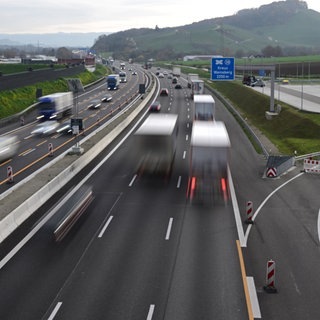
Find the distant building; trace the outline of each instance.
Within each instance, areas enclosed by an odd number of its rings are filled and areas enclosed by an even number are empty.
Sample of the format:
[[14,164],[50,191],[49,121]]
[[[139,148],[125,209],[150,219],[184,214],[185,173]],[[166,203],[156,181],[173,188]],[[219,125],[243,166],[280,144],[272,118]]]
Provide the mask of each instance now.
[[184,56],[183,61],[187,61],[202,60],[211,60],[213,58],[221,58],[224,56],[220,55],[187,55],[189,56]]

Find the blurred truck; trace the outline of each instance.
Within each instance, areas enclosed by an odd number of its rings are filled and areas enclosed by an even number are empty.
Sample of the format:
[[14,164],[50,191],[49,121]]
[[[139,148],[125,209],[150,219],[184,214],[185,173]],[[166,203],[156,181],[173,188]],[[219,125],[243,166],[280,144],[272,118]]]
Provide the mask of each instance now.
[[148,174],[169,177],[171,173],[175,155],[178,130],[178,116],[175,114],[150,114],[138,130],[134,134],[137,149],[137,153],[140,157],[137,171],[139,175]]
[[4,136],[0,136],[0,162],[4,162],[3,161],[11,158],[17,153],[19,145],[19,141],[17,136],[13,135],[2,135]]
[[72,114],[73,102],[73,92],[69,91],[70,92],[60,92],[51,94],[44,96],[38,98],[38,106],[37,104],[38,111],[38,115],[37,119],[42,121],[53,120],[58,120],[68,115]]
[[194,98],[194,120],[196,120],[213,121],[215,117],[215,102],[214,98],[210,95],[195,95]]
[[193,122],[190,146],[189,171],[189,179],[188,184],[187,197],[191,200],[196,199],[201,200],[217,198],[227,200],[228,198],[228,170],[229,156],[231,145],[229,138],[229,136],[224,123],[220,121],[210,122],[212,121],[195,121]]
[[108,75],[106,80],[107,82],[108,91],[109,90],[117,90],[119,86],[120,80],[120,78],[118,74],[111,74],[109,75]]
[[191,82],[191,99],[193,99],[194,95],[200,95],[204,93],[204,81],[199,79],[193,79]]
[[173,67],[172,75],[175,77],[180,77],[181,73],[181,68],[179,67]]
[[126,83],[127,81],[127,77],[126,72],[122,71],[120,71],[119,74],[120,83]]
[[193,80],[197,80],[199,79],[199,75],[197,74],[192,73],[188,73],[187,78],[188,88],[191,88],[192,86],[192,82]]

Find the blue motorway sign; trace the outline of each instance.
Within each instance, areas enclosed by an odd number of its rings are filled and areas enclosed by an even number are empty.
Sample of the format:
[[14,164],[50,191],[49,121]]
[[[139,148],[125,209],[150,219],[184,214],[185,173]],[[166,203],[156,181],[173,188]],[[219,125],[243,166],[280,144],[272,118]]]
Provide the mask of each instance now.
[[221,57],[215,58],[216,57],[212,58],[211,71],[211,80],[218,81],[234,80],[235,78],[235,66],[234,59],[233,57],[229,57],[223,58]]

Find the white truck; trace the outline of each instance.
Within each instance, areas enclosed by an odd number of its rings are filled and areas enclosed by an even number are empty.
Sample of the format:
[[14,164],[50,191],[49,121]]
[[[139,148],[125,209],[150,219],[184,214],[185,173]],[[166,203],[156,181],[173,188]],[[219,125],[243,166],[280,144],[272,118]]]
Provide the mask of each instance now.
[[193,101],[194,106],[193,110],[194,114],[194,120],[211,121],[215,120],[215,102],[214,98],[210,95],[195,95]]
[[187,83],[188,88],[191,88],[192,86],[192,82],[193,80],[197,80],[199,79],[199,75],[197,74],[192,73],[188,73],[187,77],[187,81],[188,85]]
[[160,175],[168,178],[171,173],[175,155],[176,149],[178,129],[178,115],[174,114],[150,114],[138,130],[134,134],[137,150],[137,154],[139,154],[138,165],[137,171],[139,175],[147,174],[156,175]]
[[204,93],[204,81],[199,79],[193,79],[191,82],[191,99],[193,99],[194,95],[200,95]]
[[177,66],[173,67],[172,73],[173,77],[180,77],[181,73],[181,68],[179,67],[175,67]]
[[43,96],[38,98],[38,106],[37,104],[38,111],[38,115],[37,119],[42,121],[53,120],[57,120],[62,118],[68,115],[72,114],[73,102],[73,92],[69,91],[70,92],[60,92]]
[[212,121],[195,121],[193,122],[190,146],[189,171],[189,178],[187,196],[190,200],[196,199],[201,200],[222,198],[227,201],[229,192],[228,189],[228,171],[229,157],[231,145],[228,133],[224,123],[220,121],[210,122]]
[[125,71],[120,71],[119,74],[120,83],[126,83],[127,81],[127,76]]

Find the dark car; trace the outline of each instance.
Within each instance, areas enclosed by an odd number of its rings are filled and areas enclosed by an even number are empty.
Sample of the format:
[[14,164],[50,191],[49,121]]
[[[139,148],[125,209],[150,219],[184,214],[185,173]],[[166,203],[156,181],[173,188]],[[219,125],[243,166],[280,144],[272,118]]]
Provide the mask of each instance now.
[[169,92],[167,88],[162,88],[160,91],[160,96],[168,96],[169,94]]
[[111,94],[107,94],[103,96],[101,100],[103,102],[110,102],[112,99],[112,95]]
[[159,112],[161,108],[161,105],[159,101],[156,101],[154,102],[150,105],[149,110],[151,112]]
[[182,85],[179,83],[178,82],[175,86],[175,89],[182,89]]
[[252,84],[253,83],[257,81],[256,77],[253,75],[245,75],[243,78],[242,83],[245,85],[251,86]]
[[177,84],[178,80],[176,77],[173,77],[172,80],[172,84]]

